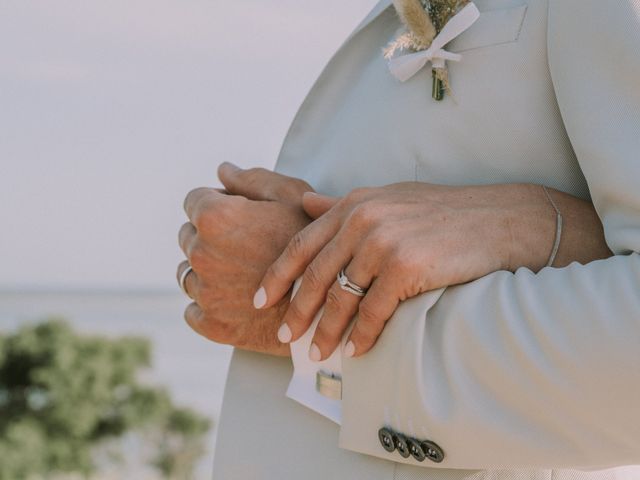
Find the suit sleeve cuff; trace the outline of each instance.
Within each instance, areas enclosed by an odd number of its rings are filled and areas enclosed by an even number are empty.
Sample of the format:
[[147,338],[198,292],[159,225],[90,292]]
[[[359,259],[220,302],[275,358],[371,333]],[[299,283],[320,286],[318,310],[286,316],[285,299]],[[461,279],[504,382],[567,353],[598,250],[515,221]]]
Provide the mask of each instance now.
[[[330,357],[321,362],[312,362],[307,355],[317,326],[323,310],[322,308],[317,314],[312,324],[302,337],[290,344],[294,373],[286,393],[287,397],[322,415],[340,425],[342,417],[342,403],[340,399],[330,397],[322,394],[317,387],[318,373],[326,378],[333,377],[332,384],[335,393],[336,386],[341,391],[342,357],[346,335],[339,346]],[[299,288],[301,281],[299,278],[294,285],[292,299]]]

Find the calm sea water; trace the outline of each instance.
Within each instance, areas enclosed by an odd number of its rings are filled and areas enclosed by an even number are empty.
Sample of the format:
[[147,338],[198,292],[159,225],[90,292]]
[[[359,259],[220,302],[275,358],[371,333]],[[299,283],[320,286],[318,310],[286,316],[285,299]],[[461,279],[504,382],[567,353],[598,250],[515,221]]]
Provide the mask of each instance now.
[[[229,347],[212,343],[194,333],[183,320],[183,311],[188,301],[179,293],[0,293],[0,330],[6,332],[28,322],[36,322],[53,315],[64,317],[80,332],[105,334],[109,336],[138,335],[151,339],[153,346],[153,363],[150,375],[152,382],[168,386],[176,403],[193,408],[215,420],[219,415],[231,351]],[[208,439],[208,452],[199,465],[196,480],[211,480],[213,450],[215,443],[215,427]],[[113,478],[153,478],[152,473],[133,465],[125,471],[113,472]]]

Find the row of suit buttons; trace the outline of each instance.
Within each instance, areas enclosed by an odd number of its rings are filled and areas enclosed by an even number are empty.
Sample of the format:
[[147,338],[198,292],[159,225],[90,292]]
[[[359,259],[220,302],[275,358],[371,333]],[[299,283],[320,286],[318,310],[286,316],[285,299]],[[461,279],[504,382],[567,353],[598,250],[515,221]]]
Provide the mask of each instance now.
[[445,456],[443,450],[434,442],[427,440],[419,440],[394,432],[387,428],[381,428],[378,433],[379,440],[382,446],[386,451],[391,452],[397,451],[404,458],[411,456],[418,461],[423,462],[426,458],[436,463],[441,463]]

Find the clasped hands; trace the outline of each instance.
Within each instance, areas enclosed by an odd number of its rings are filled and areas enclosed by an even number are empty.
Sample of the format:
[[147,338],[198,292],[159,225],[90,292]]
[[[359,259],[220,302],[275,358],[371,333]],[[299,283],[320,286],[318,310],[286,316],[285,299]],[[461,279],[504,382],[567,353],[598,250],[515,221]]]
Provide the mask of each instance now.
[[[242,170],[226,162],[217,171],[225,190],[198,187],[187,195],[184,206],[189,220],[180,230],[179,243],[188,260],[179,265],[178,276],[191,264],[193,271],[186,278],[186,289],[194,301],[185,311],[186,322],[197,332],[214,341],[268,354],[289,355],[288,343],[304,335],[319,310],[324,307],[308,356],[316,362],[327,358],[335,350],[356,314],[356,318],[343,355],[359,357],[371,349],[401,301],[437,288],[469,282],[493,272],[527,267],[536,271],[545,265],[554,240],[555,214],[539,185],[517,184],[474,186],[447,186],[413,182],[357,189],[339,199],[316,194],[307,182],[261,169]],[[602,228],[591,204],[554,190],[554,195],[571,220],[557,262],[560,267],[574,260],[585,262],[610,255],[603,238]],[[343,268],[348,278],[368,291],[362,298],[342,289],[335,277]],[[576,236],[583,239],[583,251],[567,248]],[[301,276],[302,280],[294,299],[289,300],[292,283]],[[590,241],[584,242],[584,234],[590,235]]]

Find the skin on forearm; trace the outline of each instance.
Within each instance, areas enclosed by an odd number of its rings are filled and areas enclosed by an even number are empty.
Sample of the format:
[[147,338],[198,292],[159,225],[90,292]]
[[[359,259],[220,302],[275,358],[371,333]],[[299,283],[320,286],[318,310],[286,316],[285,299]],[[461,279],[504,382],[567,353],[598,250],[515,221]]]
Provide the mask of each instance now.
[[[336,271],[359,258],[387,262],[374,272],[365,271],[378,266],[361,262],[358,273],[375,276],[378,284],[382,284],[375,299],[369,294],[362,302],[369,302],[367,314],[389,318],[398,302],[427,290],[466,282],[497,270],[515,270],[522,266],[537,271],[546,265],[553,245],[556,229],[556,214],[540,185],[512,184],[454,187],[411,182],[354,191],[343,200],[303,194],[314,190],[305,182],[261,169],[242,170],[225,163],[218,172],[228,195],[214,189],[196,189],[187,196],[185,208],[189,220],[180,231],[180,245],[188,260],[180,265],[177,277],[190,265],[193,269],[186,279],[187,289],[194,302],[187,307],[184,318],[195,331],[216,342],[230,344],[243,349],[283,356],[290,356],[289,346],[278,341],[278,332],[287,315],[311,308],[293,332],[297,339],[313,320],[316,303],[342,308],[355,298],[336,287],[335,296],[342,295],[338,302],[328,302],[327,290],[335,281]],[[549,189],[564,218],[564,232],[554,267],[563,267],[574,261],[584,263],[612,256],[606,244],[601,223],[592,204],[555,190]],[[346,225],[342,241],[355,238],[355,250],[325,256],[316,263],[316,279],[323,279],[321,288],[306,288],[315,296],[312,302],[303,299],[304,281],[290,308],[289,291],[291,285],[318,256],[302,246],[317,237],[310,232],[304,240],[301,236],[312,218],[323,216],[312,228],[320,232],[333,222],[339,230]],[[289,271],[268,266],[284,251],[293,259],[306,251],[310,256],[293,263],[302,267]],[[334,350],[342,331],[332,332],[333,344],[325,341],[321,349],[327,354]],[[284,275],[287,282],[264,289],[266,274],[271,270],[272,284]],[[258,310],[251,296],[262,290],[263,299]],[[356,351],[360,355],[373,346],[370,342]],[[345,311],[345,325],[352,317],[351,312]],[[349,249],[346,243],[339,250]]]
[[[515,198],[527,199],[536,199],[535,203],[528,201],[529,207],[526,212],[517,208],[517,201],[509,217],[511,253],[506,269],[513,272],[523,265],[536,272],[546,266],[554,244],[557,224],[556,212],[540,185],[527,184],[513,185]],[[563,217],[563,228],[558,252],[552,267],[561,268],[575,262],[586,264],[596,260],[609,258],[613,255],[606,243],[603,227],[593,205],[589,202],[549,187],[548,191]]]
[[[259,308],[267,308],[278,302],[296,279],[302,275],[301,285],[286,314],[279,335],[283,342],[295,341],[307,330],[320,308],[325,305],[310,348],[310,358],[315,361],[327,358],[335,349],[354,315],[359,315],[345,346],[345,356],[360,356],[372,348],[380,333],[400,302],[431,290],[466,283],[500,270],[514,271],[522,267],[537,272],[548,263],[556,235],[556,211],[541,185],[513,184],[451,186],[414,182],[404,182],[387,186],[357,189],[340,199],[305,194],[302,205],[311,217],[311,207],[320,201],[333,205],[324,215],[303,230],[269,269],[261,283]],[[553,265],[559,268],[575,261],[585,263],[610,256],[599,219],[592,205],[559,191],[553,191],[565,222],[560,249]],[[334,276],[342,268],[349,279],[368,291],[361,298],[344,291]]]
[[[506,184],[476,187],[480,189],[491,188],[494,195],[478,195],[478,205],[491,204],[502,204],[505,208],[506,235],[504,250],[506,254],[504,269],[514,271],[521,267],[526,267],[536,272],[546,266],[555,240],[556,228],[556,212],[540,185],[524,184]],[[549,193],[563,216],[563,230],[558,252],[553,266],[557,268],[564,267],[575,261],[584,264],[595,260],[607,258],[613,255],[606,244],[603,227],[593,205],[591,203],[554,189],[548,188]],[[258,310],[253,320],[243,325],[245,331],[238,336],[235,347],[286,357],[290,357],[290,346],[277,341],[277,331],[289,305],[289,292],[283,299],[271,308],[271,315],[266,316]],[[333,205],[330,201],[325,205],[317,204],[319,210],[312,216],[317,217]],[[290,226],[285,230],[295,233],[299,226]],[[476,195],[472,189],[469,193],[470,198]],[[282,250],[280,241],[275,249]]]

